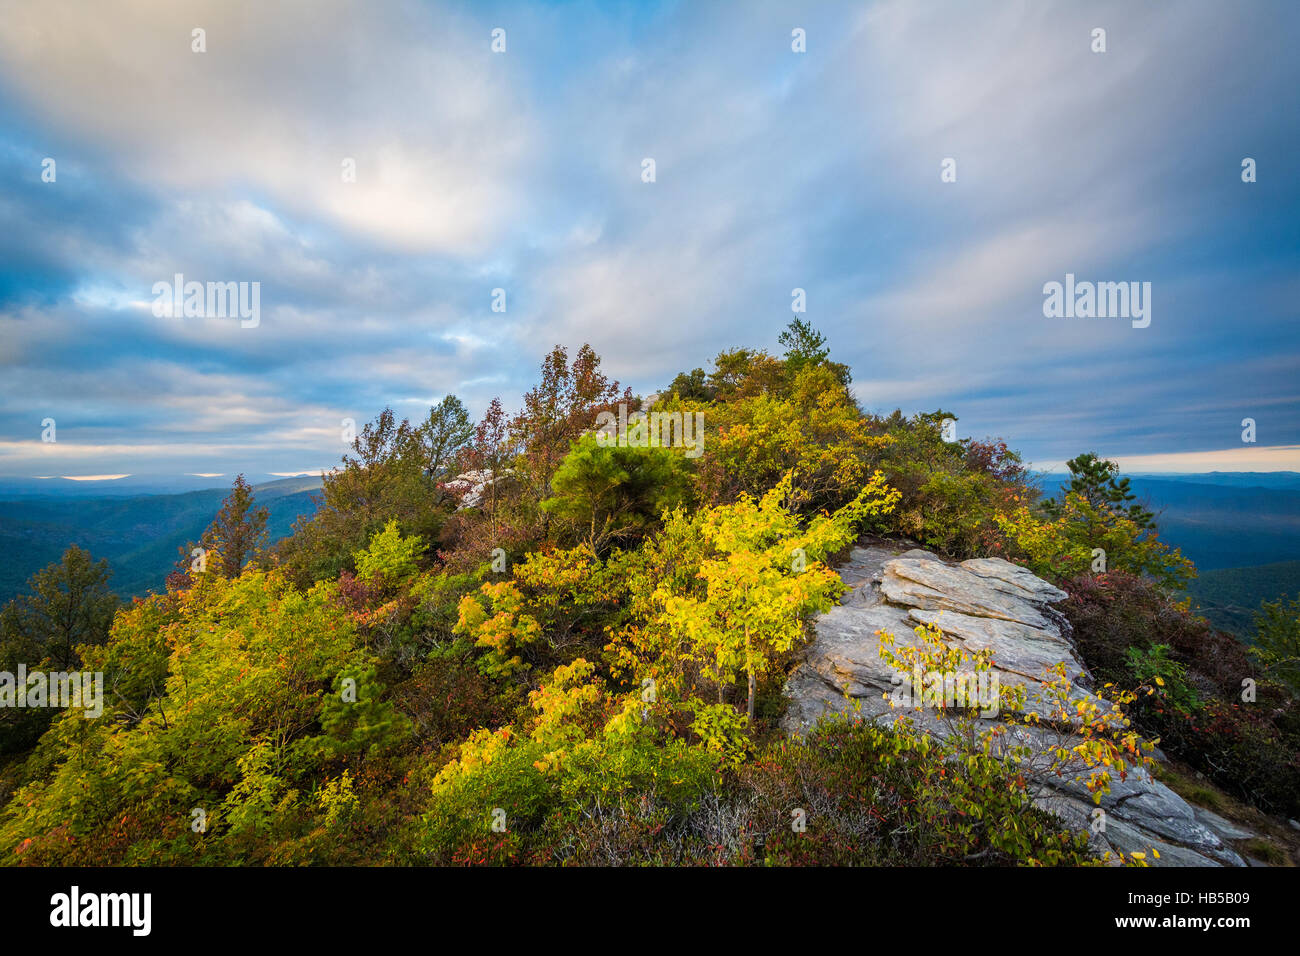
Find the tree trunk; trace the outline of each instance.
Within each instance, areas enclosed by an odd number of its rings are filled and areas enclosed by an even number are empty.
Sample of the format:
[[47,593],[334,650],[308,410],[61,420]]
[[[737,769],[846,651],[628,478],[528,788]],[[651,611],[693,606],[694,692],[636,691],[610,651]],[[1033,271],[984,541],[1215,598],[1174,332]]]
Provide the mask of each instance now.
[[750,633],[747,625],[745,632],[745,644],[746,666],[748,678],[748,691],[747,714],[748,721],[752,724],[754,716],[756,689],[756,680],[750,642]]

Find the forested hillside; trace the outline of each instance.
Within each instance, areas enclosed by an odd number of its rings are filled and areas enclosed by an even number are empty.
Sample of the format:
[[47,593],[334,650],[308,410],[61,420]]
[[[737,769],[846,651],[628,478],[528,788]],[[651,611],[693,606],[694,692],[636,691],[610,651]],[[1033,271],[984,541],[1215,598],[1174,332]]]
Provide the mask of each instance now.
[[[7,864],[703,864],[1070,865],[1097,862],[1086,832],[1039,808],[1018,761],[1067,766],[1035,731],[1063,723],[1082,741],[1068,757],[1095,798],[1154,758],[1151,744],[1266,815],[1300,813],[1296,605],[1277,606],[1252,653],[1178,605],[1194,566],[1160,539],[1158,525],[1111,463],[1080,448],[1067,485],[1046,499],[1003,440],[963,435],[956,412],[864,414],[821,334],[798,320],[781,335],[782,355],[738,347],[678,376],[653,397],[636,396],[610,377],[591,348],[552,350],[517,411],[494,402],[477,423],[453,395],[413,422],[382,409],[322,486],[319,506],[272,546],[270,496],[239,479],[206,529],[184,541],[162,592],[116,607],[98,543],[70,550],[0,614],[0,670],[76,668],[103,675],[103,713],[92,718],[78,709],[0,709],[0,860]],[[834,568],[863,534],[917,544],[944,558],[1003,557],[1058,586],[1080,655],[1096,679],[1086,705],[1035,709],[1006,693],[997,729],[978,730],[967,703],[938,703],[953,736],[838,718],[793,738],[781,731],[785,682],[810,638],[812,622],[848,590]],[[899,667],[951,671],[959,662],[918,630],[879,638]],[[1017,758],[997,757],[987,736],[1020,727],[1031,744]],[[1062,670],[1059,700],[1077,701]],[[993,650],[972,655],[987,670]]]
[[[29,496],[0,502],[0,546],[6,558],[0,566],[0,605],[21,592],[30,576],[48,564],[58,560],[69,544],[76,544],[111,562],[114,590],[123,597],[144,596],[149,590],[162,591],[165,576],[175,563],[178,548],[201,534],[219,507],[227,491],[215,488],[168,495],[60,496]],[[269,510],[268,532],[273,542],[287,535],[297,517],[315,511],[313,492],[320,487],[319,479],[283,479],[256,486],[259,501]]]
[[1247,641],[1253,641],[1255,630],[1255,617],[1262,603],[1275,601],[1283,596],[1300,594],[1300,561],[1285,561],[1261,565],[1202,571],[1188,589],[1195,608],[1219,628],[1234,634]]

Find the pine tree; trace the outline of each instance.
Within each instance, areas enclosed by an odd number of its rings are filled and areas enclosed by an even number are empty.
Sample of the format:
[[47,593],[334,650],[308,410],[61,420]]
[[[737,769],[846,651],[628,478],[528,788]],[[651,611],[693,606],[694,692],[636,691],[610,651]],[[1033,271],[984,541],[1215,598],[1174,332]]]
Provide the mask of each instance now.
[[796,318],[790,322],[786,329],[779,334],[778,342],[786,349],[785,356],[786,362],[798,367],[807,364],[820,364],[830,355],[825,336],[812,327],[810,322]]
[[1100,458],[1090,451],[1066,462],[1072,476],[1068,487],[1064,489],[1060,497],[1043,501],[1044,508],[1052,518],[1059,517],[1067,494],[1078,494],[1096,509],[1107,511],[1133,521],[1141,531],[1155,530],[1154,514],[1136,503],[1136,496],[1130,491],[1130,478],[1118,478],[1118,463]]
[[801,369],[810,366],[826,366],[832,370],[843,387],[847,388],[851,380],[851,372],[847,365],[829,361],[829,347],[825,336],[814,328],[811,323],[796,317],[778,337],[779,344],[785,348],[784,358],[787,375],[792,380]]
[[202,536],[198,546],[204,550],[207,570],[214,571],[224,578],[237,578],[247,562],[253,559],[266,547],[268,539],[267,525],[268,513],[265,507],[254,507],[254,492],[241,473],[235,480],[231,493],[224,501],[212,523]]

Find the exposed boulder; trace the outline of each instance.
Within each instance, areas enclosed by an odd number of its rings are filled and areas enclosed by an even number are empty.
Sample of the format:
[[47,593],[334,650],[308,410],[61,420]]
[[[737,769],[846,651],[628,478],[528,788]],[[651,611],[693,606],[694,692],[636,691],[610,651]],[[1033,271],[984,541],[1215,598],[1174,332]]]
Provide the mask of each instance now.
[[[1073,686],[1071,699],[1101,702],[1091,694],[1092,680],[1070,638],[1068,623],[1050,605],[1068,595],[1022,568],[998,558],[984,558],[953,564],[922,550],[876,540],[854,549],[839,573],[850,589],[839,605],[816,620],[816,636],[785,686],[790,701],[784,726],[789,733],[807,732],[824,714],[851,713],[887,725],[901,715],[887,699],[899,686],[893,667],[879,656],[879,631],[892,633],[897,648],[921,643],[912,630],[920,624],[932,625],[970,653],[989,648],[1000,685],[1026,688],[1026,709],[1046,715],[1052,708],[1037,699],[1046,682],[1058,676],[1048,671],[1062,664]],[[1243,860],[1179,796],[1139,767],[1122,780],[1112,775],[1111,792],[1101,799],[1105,830],[1093,833],[1094,804],[1084,785],[1068,775],[1037,777],[1038,803],[1076,829],[1089,830],[1096,850],[1160,851],[1155,865],[1245,865]],[[1003,746],[1079,740],[1065,724],[1055,728],[1008,724]],[[905,711],[918,729],[941,735],[948,729],[931,708]],[[990,726],[1002,717],[982,717]]]
[[880,588],[885,598],[893,604],[924,609],[946,609],[988,618],[1019,622],[1034,628],[1046,628],[1051,623],[1042,612],[1039,602],[1035,602],[1027,592],[1001,579],[981,576],[958,566],[951,566],[935,560],[898,558],[885,566]]
[[495,476],[490,469],[482,469],[463,473],[441,484],[440,487],[454,496],[458,502],[458,510],[481,506],[487,498],[488,491],[494,484],[501,485],[513,476],[513,470],[507,469],[499,476]]

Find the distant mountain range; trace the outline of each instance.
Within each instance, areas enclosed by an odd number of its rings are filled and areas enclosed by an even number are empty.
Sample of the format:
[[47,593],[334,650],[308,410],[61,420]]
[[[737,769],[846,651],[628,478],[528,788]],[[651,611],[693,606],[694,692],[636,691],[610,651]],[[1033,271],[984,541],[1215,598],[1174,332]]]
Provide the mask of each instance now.
[[[235,478],[234,472],[226,475],[161,474],[126,475],[114,478],[48,477],[0,477],[0,500],[31,497],[87,497],[157,495],[168,495],[191,491],[229,489]],[[314,481],[319,488],[319,473],[288,477],[283,475],[246,473],[244,477],[250,484],[271,487],[283,481]]]
[[[86,495],[80,491],[85,485],[99,486],[104,482],[73,482],[37,486],[50,490],[45,494],[21,493],[19,481],[0,491],[11,498],[0,502],[0,554],[6,556],[0,566],[0,605],[25,590],[30,575],[58,559],[73,542],[90,551],[94,559],[108,558],[113,569],[112,589],[124,598],[162,589],[165,577],[174,567],[183,545],[200,537],[229,493],[229,486],[212,487],[213,479],[202,479],[208,487],[176,494],[150,494],[127,490],[129,486],[115,484],[104,494]],[[255,486],[256,503],[268,508],[268,529],[272,542],[288,535],[299,515],[315,513],[313,493],[321,487],[320,477],[275,479]]]
[[[1195,608],[1220,628],[1248,640],[1253,634],[1253,617],[1261,601],[1300,593],[1300,474],[1293,472],[1263,473],[1212,473],[1200,474],[1130,475],[1130,486],[1137,499],[1156,514],[1161,540],[1179,549],[1196,564],[1199,576],[1187,589]],[[1068,476],[1050,474],[1043,477],[1042,486],[1049,495],[1068,482]]]
[[[1161,539],[1181,549],[1202,571],[1300,560],[1300,473],[1278,473],[1213,473],[1202,475],[1131,476],[1131,490],[1144,505],[1156,513]],[[1067,476],[1046,475],[1041,485],[1051,495],[1069,480]]]
[[1128,477],[1135,479],[1147,479],[1164,482],[1178,482],[1208,485],[1216,485],[1240,488],[1262,488],[1300,491],[1300,472],[1219,472],[1182,474],[1129,473]]

